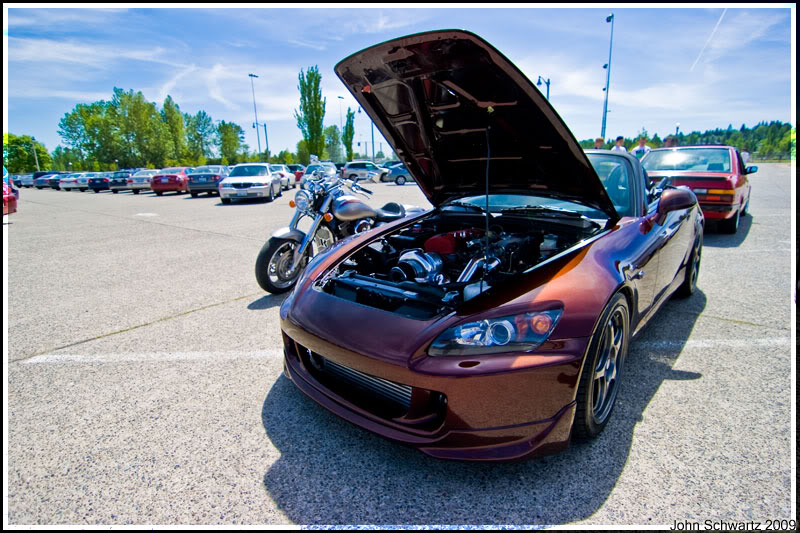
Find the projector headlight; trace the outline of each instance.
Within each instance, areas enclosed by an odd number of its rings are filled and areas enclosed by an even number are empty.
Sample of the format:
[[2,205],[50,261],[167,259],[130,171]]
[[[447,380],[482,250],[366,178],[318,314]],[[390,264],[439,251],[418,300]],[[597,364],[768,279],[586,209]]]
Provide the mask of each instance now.
[[543,343],[552,332],[563,310],[551,310],[552,311],[535,312],[465,323],[448,329],[437,337],[428,350],[430,356],[452,356],[475,355],[510,352],[529,352]]

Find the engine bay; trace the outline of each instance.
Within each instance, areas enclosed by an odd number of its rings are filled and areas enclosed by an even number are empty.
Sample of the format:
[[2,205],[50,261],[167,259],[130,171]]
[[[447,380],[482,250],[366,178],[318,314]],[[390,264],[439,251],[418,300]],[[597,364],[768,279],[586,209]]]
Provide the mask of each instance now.
[[531,217],[503,215],[490,216],[486,233],[487,220],[483,214],[439,212],[371,243],[355,252],[317,282],[316,287],[324,292],[361,304],[417,319],[426,320],[456,307],[494,286],[511,281],[516,276],[560,253],[599,231],[600,227],[592,223],[582,226],[537,220]]

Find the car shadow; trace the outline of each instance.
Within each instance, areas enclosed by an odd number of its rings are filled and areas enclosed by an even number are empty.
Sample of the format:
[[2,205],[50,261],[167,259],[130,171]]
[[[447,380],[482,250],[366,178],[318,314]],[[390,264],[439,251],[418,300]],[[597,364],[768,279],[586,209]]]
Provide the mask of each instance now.
[[281,375],[266,395],[261,414],[265,433],[281,454],[264,475],[263,483],[271,498],[294,524],[562,524],[589,518],[605,504],[621,474],[632,448],[634,430],[662,382],[701,379],[700,373],[673,368],[695,324],[696,318],[706,305],[705,295],[699,291],[690,299],[666,303],[654,320],[631,344],[615,411],[603,434],[591,442],[572,445],[566,452],[519,463],[498,464],[442,462],[351,425],[315,403]]
[[717,248],[732,248],[740,246],[747,238],[753,222],[753,217],[749,214],[740,218],[739,227],[735,234],[725,234],[720,232],[717,221],[706,221],[706,230],[704,233],[704,246],[709,246]]
[[247,310],[265,310],[274,308],[280,306],[288,295],[288,293],[284,294],[267,294],[247,305]]

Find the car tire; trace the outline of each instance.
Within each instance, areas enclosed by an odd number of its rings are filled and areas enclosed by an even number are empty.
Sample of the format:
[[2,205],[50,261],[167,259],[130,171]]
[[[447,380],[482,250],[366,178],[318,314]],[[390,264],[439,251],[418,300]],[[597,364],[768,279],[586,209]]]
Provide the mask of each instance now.
[[738,230],[741,215],[740,211],[737,207],[736,213],[734,217],[720,221],[719,226],[720,230],[724,233],[729,234],[735,234]]
[[196,192],[192,192],[190,193],[192,198],[196,198],[198,197],[198,193]]
[[610,419],[617,397],[623,368],[627,353],[630,335],[630,315],[628,302],[624,294],[616,293],[603,313],[591,341],[578,385],[576,412],[571,435],[575,440],[584,441],[597,437],[603,430]]
[[266,201],[270,202],[273,202],[275,198],[275,194],[274,187],[272,186],[270,186],[268,200]]
[[155,191],[155,193],[157,196],[161,196],[163,195],[163,191]]
[[685,272],[685,277],[683,282],[676,291],[675,295],[680,298],[687,298],[693,295],[696,290],[697,279],[699,275],[699,270],[702,256],[703,234],[697,236],[688,260]]
[[83,192],[87,191],[89,189],[85,188],[81,188],[80,191]]
[[352,174],[347,178],[351,180],[356,180],[358,177],[358,175],[356,174]]
[[95,193],[99,193],[102,192],[98,189],[93,189],[93,192]]
[[231,203],[231,199],[227,198],[221,198],[221,202],[226,205],[232,204]]
[[114,194],[118,194],[119,191],[117,190],[112,190],[113,195]]
[[133,189],[132,192],[133,194],[138,195],[140,192],[140,190],[138,189]]
[[405,185],[406,181],[407,181],[405,177],[405,176],[400,175],[402,176],[398,176],[395,180],[395,184],[399,186],[401,186]]

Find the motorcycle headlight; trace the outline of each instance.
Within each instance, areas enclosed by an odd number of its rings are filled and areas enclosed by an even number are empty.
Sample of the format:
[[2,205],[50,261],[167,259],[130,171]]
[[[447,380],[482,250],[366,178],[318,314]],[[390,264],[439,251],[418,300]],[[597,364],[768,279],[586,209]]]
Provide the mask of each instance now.
[[437,337],[428,350],[430,356],[453,356],[476,355],[510,352],[528,352],[542,344],[553,331],[562,313],[562,309],[548,311],[534,312],[465,323],[448,329]]
[[298,210],[304,211],[308,210],[312,202],[312,197],[310,193],[303,190],[299,190],[295,196],[295,203]]

